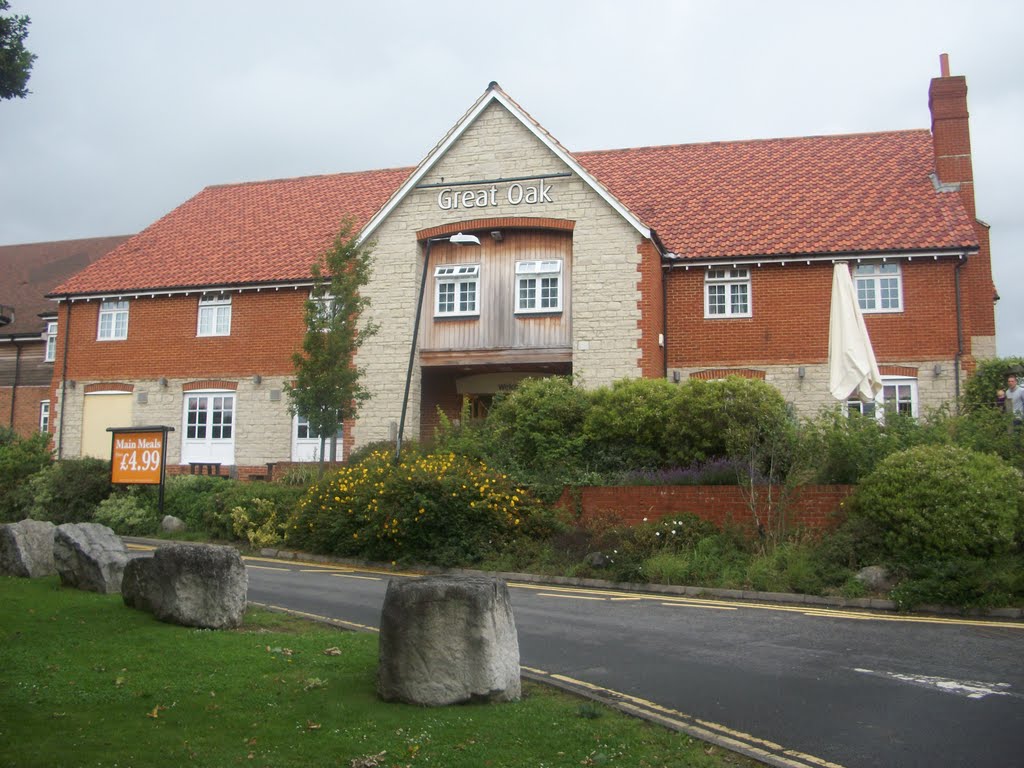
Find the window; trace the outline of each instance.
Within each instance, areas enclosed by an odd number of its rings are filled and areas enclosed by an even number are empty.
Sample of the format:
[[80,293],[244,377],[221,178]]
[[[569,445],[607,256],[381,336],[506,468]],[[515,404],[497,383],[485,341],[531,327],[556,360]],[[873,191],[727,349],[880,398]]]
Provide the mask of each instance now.
[[234,411],[235,395],[230,392],[189,393],[185,398],[184,409],[184,424],[182,446],[182,463],[199,461],[218,462],[229,464],[234,464]]
[[40,402],[40,412],[39,431],[42,433],[49,433],[50,413],[50,400],[44,400]]
[[56,355],[57,333],[57,322],[48,322],[45,338],[46,342],[44,358],[44,362],[54,362]]
[[748,317],[752,315],[750,307],[750,273],[748,268],[738,268],[734,269],[708,269],[705,275],[705,318],[738,317]]
[[547,260],[545,261],[524,261],[516,262],[516,311],[522,313],[535,312],[539,313],[558,312],[562,309],[561,275],[562,260]]
[[231,317],[231,300],[230,295],[222,294],[210,294],[201,296],[199,303],[198,328],[197,336],[225,336],[230,335]]
[[896,413],[913,417],[918,417],[918,403],[917,380],[909,377],[882,377],[883,387],[882,391],[875,401],[866,403],[856,399],[849,400],[846,404],[847,414],[856,413],[883,421],[886,413]]
[[310,293],[309,300],[314,303],[318,322],[323,325],[322,330],[327,332],[335,310],[334,297],[329,293],[324,293],[319,296]]
[[[319,459],[321,443],[319,435],[311,428],[307,419],[296,415],[293,422],[293,427],[292,461],[315,461]],[[337,447],[338,459],[342,459],[343,441],[343,428],[339,427],[337,434]],[[327,457],[330,457],[330,441],[328,438],[324,447]]]
[[859,306],[863,312],[895,312],[902,311],[901,290],[901,274],[899,265],[895,263],[879,263],[861,263],[854,268],[854,278]]
[[129,302],[125,300],[109,300],[101,302],[99,312],[98,340],[122,340],[127,338],[127,333],[129,314]]
[[435,316],[456,316],[479,315],[478,292],[480,265],[441,265],[436,267],[434,273],[436,284]]

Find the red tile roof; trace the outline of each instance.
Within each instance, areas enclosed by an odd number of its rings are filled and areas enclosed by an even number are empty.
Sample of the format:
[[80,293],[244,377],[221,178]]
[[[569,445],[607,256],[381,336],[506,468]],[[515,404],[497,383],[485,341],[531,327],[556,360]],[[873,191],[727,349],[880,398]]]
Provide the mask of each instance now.
[[298,281],[310,278],[310,267],[331,243],[343,219],[350,216],[360,229],[407,177],[411,169],[390,169],[208,187],[87,269],[57,287],[51,295],[105,293],[122,291]]
[[12,335],[37,335],[46,330],[46,322],[39,317],[40,313],[56,313],[57,305],[45,297],[53,288],[129,239],[126,235],[16,245],[0,246],[0,304],[14,309],[14,321],[0,328],[0,337]]
[[888,251],[908,251],[977,246],[976,236],[958,194],[936,192],[928,175],[934,171],[932,140],[928,130],[668,146],[575,154],[576,159],[640,218],[653,228],[669,250],[685,258]]
[[[574,154],[579,163],[653,230],[672,253],[689,258],[904,251],[972,247],[978,242],[958,194],[936,191],[928,175],[934,170],[930,132],[922,130],[870,134],[651,147]],[[404,168],[210,187],[56,289],[53,294],[79,294],[304,280],[311,264],[331,241],[342,218],[349,214],[360,228],[383,206],[414,169]]]

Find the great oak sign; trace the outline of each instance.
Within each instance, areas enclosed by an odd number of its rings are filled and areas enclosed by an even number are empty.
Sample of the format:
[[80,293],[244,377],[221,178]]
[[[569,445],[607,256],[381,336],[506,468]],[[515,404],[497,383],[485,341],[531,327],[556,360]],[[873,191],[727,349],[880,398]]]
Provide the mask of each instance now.
[[442,189],[437,196],[437,206],[443,210],[448,210],[493,207],[503,202],[515,206],[522,204],[540,204],[553,202],[550,195],[552,187],[541,179],[539,183],[526,185],[516,182],[503,187],[493,184],[488,188],[460,190],[449,188]]

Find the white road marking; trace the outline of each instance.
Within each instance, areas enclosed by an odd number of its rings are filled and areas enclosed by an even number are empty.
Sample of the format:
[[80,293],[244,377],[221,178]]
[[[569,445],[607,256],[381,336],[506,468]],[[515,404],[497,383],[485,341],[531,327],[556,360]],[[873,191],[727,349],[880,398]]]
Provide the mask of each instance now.
[[903,673],[870,670],[861,668],[854,668],[855,672],[904,682],[919,686],[931,688],[943,692],[962,696],[971,699],[981,699],[991,695],[1020,697],[1020,695],[1009,691],[1010,683],[996,683],[977,681],[961,681],[941,677]]

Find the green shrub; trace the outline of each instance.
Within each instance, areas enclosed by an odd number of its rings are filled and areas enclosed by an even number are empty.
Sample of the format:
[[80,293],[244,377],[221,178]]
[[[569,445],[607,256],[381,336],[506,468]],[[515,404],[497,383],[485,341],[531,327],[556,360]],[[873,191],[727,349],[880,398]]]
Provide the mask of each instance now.
[[903,580],[893,589],[891,596],[901,609],[911,609],[924,604],[934,604],[968,608],[982,608],[1024,604],[1024,558],[1020,555],[1006,555],[994,558],[955,557],[938,561],[918,563],[907,571]]
[[94,522],[110,527],[115,533],[125,536],[149,536],[158,532],[160,521],[156,509],[148,504],[146,500],[132,493],[115,493],[99,503],[94,516]]
[[[300,500],[307,493],[308,487],[261,481],[240,482],[234,481],[221,481],[219,488],[215,488],[203,510],[200,522],[202,529],[214,538],[252,540],[247,533],[240,533],[235,529],[234,512],[240,508],[258,530],[266,525],[271,514],[283,525],[294,512]],[[271,546],[281,541],[265,541],[274,525],[258,536],[266,542],[257,546]]]
[[577,477],[585,468],[583,427],[589,405],[589,395],[565,376],[523,380],[512,394],[496,399],[487,419],[487,427],[492,430],[493,450],[501,455],[491,457],[522,481],[552,497],[556,497],[565,483]]
[[[377,440],[363,445],[353,450],[346,459],[346,463],[350,465],[359,464],[375,454],[394,454],[395,449],[395,445],[394,441],[384,440]],[[418,446],[415,440],[403,440],[403,451],[418,451]]]
[[672,439],[666,450],[667,466],[689,466],[713,459],[746,454],[746,441],[782,428],[791,421],[786,404],[779,391],[763,381],[731,376],[724,380],[708,381],[692,378],[677,387],[677,393],[666,416],[666,428]]
[[394,465],[391,454],[377,453],[356,466],[345,467],[325,477],[321,483],[309,491],[287,523],[288,546],[345,556],[359,556],[379,560],[404,560],[450,566],[473,564],[498,552],[528,531],[539,536],[548,530],[544,514],[522,489],[516,487],[506,475],[488,469],[484,464],[451,454],[430,454]]
[[665,414],[669,412],[679,388],[665,379],[628,379],[615,382],[611,387],[602,387],[593,392],[583,425],[583,433],[586,439],[587,451],[595,467],[604,471],[654,469],[663,467],[674,437],[667,431]]
[[866,523],[873,530],[883,558],[894,564],[908,565],[967,557],[985,558],[1006,553],[1012,548],[1019,520],[1022,485],[1021,474],[997,457],[953,446],[919,446],[889,456],[860,484],[853,498],[852,515]]
[[[217,494],[224,491],[228,485],[236,482],[216,477],[201,475],[176,475],[168,478],[165,485],[164,514],[173,516],[182,520],[190,531],[209,530],[208,524],[217,511]],[[209,531],[216,538],[230,538],[230,524],[228,515],[227,530],[229,535],[224,535],[224,523],[214,526],[216,533]]]
[[27,438],[20,437],[10,427],[0,427],[0,522],[15,522],[28,516],[31,497],[27,492],[27,479],[50,465],[52,458],[48,447],[49,435],[39,433]]
[[54,462],[41,471],[32,476],[28,483],[28,492],[31,497],[31,504],[27,510],[28,516],[38,520],[47,520],[57,524],[73,522],[92,522],[96,510],[101,501],[108,497],[114,489],[110,481],[110,465],[108,461],[92,458],[76,459],[66,459]]
[[279,520],[277,507],[273,501],[260,498],[252,498],[248,506],[234,506],[231,511],[232,528],[234,536],[239,539],[246,539],[252,547],[258,548],[269,547],[279,544],[283,541],[283,534],[286,524],[283,517]]

